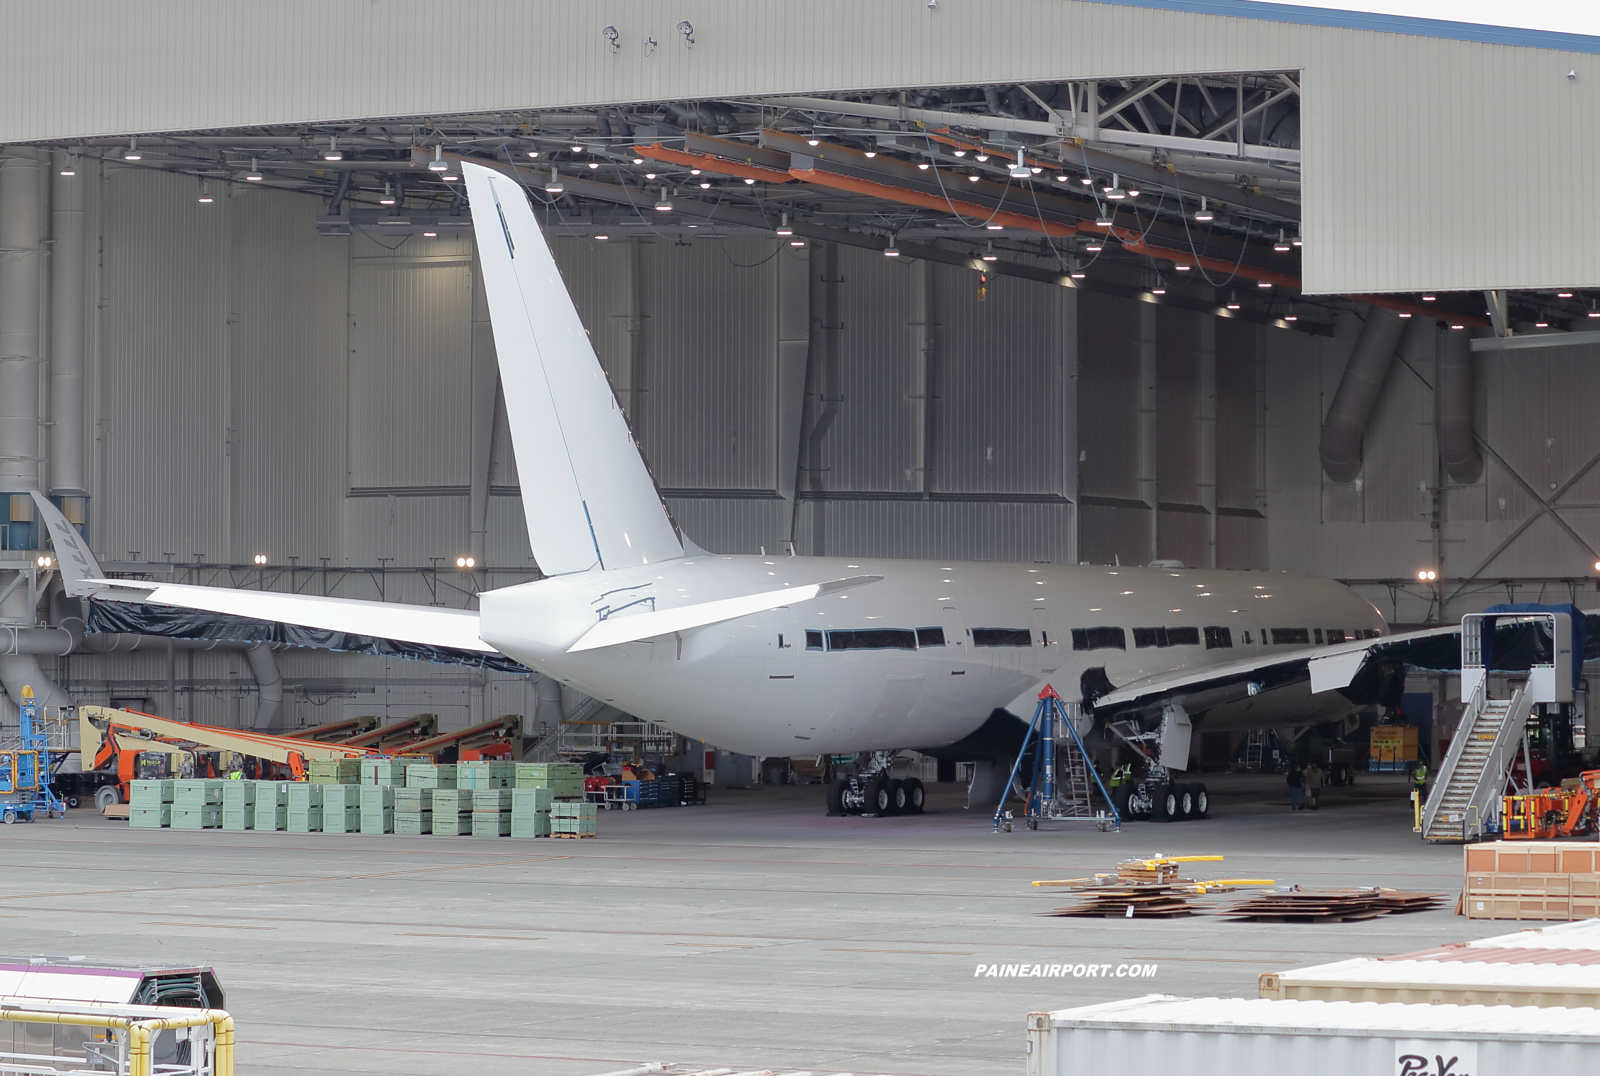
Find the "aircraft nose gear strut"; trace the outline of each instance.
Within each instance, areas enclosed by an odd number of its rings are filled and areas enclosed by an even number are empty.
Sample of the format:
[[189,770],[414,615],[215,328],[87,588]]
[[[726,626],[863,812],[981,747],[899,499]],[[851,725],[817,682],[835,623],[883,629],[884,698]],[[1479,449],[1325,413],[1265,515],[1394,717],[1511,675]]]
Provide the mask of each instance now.
[[924,805],[925,791],[922,782],[914,777],[897,778],[892,775],[892,764],[899,750],[875,751],[870,760],[856,775],[836,779],[829,791],[829,815],[857,814],[866,817],[921,813]]

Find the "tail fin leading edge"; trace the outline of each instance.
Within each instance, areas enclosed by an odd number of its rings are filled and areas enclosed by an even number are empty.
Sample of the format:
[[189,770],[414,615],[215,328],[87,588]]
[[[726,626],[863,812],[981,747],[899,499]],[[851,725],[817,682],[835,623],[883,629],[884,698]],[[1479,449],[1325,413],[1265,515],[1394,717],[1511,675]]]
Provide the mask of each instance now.
[[641,565],[682,556],[684,549],[658,495],[520,184],[492,170],[466,162],[462,164],[486,290],[532,550],[542,572],[549,575]]

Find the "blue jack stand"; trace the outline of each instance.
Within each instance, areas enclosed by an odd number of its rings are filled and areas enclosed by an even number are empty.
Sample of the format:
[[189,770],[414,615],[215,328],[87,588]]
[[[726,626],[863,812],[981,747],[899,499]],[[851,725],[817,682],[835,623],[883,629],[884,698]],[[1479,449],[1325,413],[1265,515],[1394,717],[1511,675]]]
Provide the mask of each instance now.
[[[1005,805],[1031,746],[1036,740],[1038,745],[1033,764],[1033,776],[1021,820],[1031,829],[1037,829],[1041,820],[1094,822],[1102,832],[1113,829],[1120,832],[1122,820],[1059,696],[1049,684],[1038,694],[1039,701],[994,815],[994,830],[1010,832],[1014,818]],[[1058,782],[1056,747],[1059,730],[1064,728],[1073,745],[1064,753],[1065,779]],[[1097,810],[1093,804],[1093,789],[1098,789],[1107,809]]]

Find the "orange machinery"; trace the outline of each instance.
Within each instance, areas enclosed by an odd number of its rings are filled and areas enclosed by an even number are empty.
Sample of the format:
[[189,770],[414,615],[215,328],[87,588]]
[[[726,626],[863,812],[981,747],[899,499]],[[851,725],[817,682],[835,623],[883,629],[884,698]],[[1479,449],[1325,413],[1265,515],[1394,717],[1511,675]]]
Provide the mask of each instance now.
[[1584,771],[1572,786],[1541,789],[1525,795],[1510,795],[1502,798],[1501,826],[1503,839],[1543,840],[1592,834],[1595,830],[1597,807],[1600,802],[1600,770]]

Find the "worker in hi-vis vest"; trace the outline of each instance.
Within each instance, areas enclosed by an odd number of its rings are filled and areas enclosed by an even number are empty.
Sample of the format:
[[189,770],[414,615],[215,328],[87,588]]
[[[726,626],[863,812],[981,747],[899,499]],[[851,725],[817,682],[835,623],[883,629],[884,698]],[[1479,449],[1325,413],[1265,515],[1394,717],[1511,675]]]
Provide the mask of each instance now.
[[1428,770],[1425,764],[1419,763],[1413,774],[1414,786],[1421,800],[1425,801],[1427,797]]

